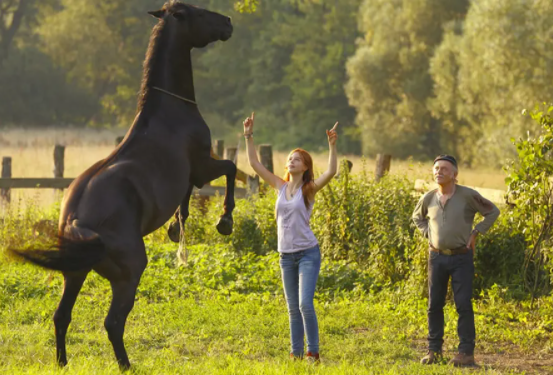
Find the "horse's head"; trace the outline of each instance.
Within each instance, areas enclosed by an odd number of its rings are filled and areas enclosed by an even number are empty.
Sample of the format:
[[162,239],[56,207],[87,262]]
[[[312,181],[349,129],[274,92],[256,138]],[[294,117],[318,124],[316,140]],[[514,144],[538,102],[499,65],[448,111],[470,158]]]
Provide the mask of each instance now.
[[171,1],[166,3],[160,10],[147,12],[155,17],[166,22],[168,26],[173,26],[178,37],[187,43],[190,47],[201,48],[212,42],[220,40],[225,41],[231,37],[233,31],[233,27],[230,18],[226,16],[194,6],[175,1]]

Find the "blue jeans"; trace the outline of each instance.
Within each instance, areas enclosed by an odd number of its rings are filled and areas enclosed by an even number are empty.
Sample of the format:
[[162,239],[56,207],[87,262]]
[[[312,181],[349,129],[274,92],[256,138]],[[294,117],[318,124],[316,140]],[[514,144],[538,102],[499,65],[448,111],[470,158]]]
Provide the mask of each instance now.
[[304,352],[304,331],[307,339],[307,351],[314,353],[319,353],[319,337],[318,324],[313,302],[316,284],[320,269],[321,261],[321,256],[319,247],[318,245],[312,248],[292,253],[280,253],[280,264],[284,289],[286,298],[289,316],[291,340],[291,347],[292,353],[296,356],[302,356]]

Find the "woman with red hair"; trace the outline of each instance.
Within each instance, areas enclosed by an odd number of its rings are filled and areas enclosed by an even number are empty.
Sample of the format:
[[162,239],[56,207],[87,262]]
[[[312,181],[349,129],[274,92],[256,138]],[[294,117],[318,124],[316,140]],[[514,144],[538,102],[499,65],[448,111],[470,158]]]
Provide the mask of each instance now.
[[254,113],[244,121],[244,130],[249,164],[262,179],[278,191],[278,197],[276,203],[276,213],[278,232],[278,250],[280,254],[280,266],[289,315],[291,339],[291,358],[302,358],[304,354],[304,333],[307,341],[307,359],[314,362],[319,362],[319,335],[317,319],[313,302],[314,294],[321,263],[321,256],[318,242],[310,228],[309,222],[314,203],[315,194],[327,184],[337,172],[336,142],[337,138],[336,128],[338,121],[327,133],[329,148],[329,160],[328,169],[318,179],[314,178],[312,157],[304,150],[297,148],[289,154],[284,178],[278,177],[265,168],[259,161],[255,150],[253,136]]

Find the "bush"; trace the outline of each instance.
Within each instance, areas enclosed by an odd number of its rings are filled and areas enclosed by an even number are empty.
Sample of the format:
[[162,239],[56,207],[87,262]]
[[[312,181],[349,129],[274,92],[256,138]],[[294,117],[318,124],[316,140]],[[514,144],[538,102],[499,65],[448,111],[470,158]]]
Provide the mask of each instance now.
[[346,172],[319,193],[312,220],[312,228],[320,242],[323,253],[335,260],[342,259],[368,267],[374,272],[376,279],[385,284],[393,283],[404,278],[408,270],[409,254],[415,244],[413,240],[414,228],[411,223],[411,217],[416,201],[413,195],[413,184],[405,178],[388,176],[377,182],[368,173],[364,172],[357,176],[350,176]]
[[191,244],[230,244],[235,251],[240,254],[253,253],[260,255],[266,254],[277,249],[277,231],[274,213],[275,192],[269,191],[266,195],[236,200],[236,206],[233,212],[234,226],[232,236],[224,236],[219,234],[216,229],[216,225],[224,210],[223,205],[223,197],[215,197],[206,202],[196,198],[191,200],[190,209],[190,215],[186,222],[186,243]]
[[[375,292],[385,288],[399,290],[402,294],[419,296],[427,294],[427,265],[428,243],[418,232],[411,220],[411,214],[421,194],[414,193],[412,181],[403,177],[387,176],[377,182],[366,171],[354,176],[344,172],[317,195],[311,226],[319,241],[323,256],[323,267],[319,283],[319,290],[330,296],[343,291]],[[276,193],[270,189],[264,195],[237,200],[234,215],[234,233],[230,236],[221,236],[216,229],[216,224],[223,211],[223,197],[215,197],[207,201],[195,198],[191,200],[189,217],[186,223],[186,244],[192,251],[187,270],[185,283],[201,284],[212,289],[224,288],[230,292],[244,293],[279,288],[277,245],[277,232],[274,208]],[[512,208],[502,207],[502,214],[489,233],[479,239],[476,250],[474,296],[495,285],[508,289],[513,296],[524,296],[524,270],[528,240],[525,233],[530,229],[527,217],[519,212],[526,206]],[[30,208],[23,210],[13,209],[0,223],[1,247],[36,245],[40,242],[51,244],[54,238],[37,232],[39,222],[56,222],[59,214],[59,206],[47,211]],[[146,238],[151,263],[175,266],[176,246],[168,243],[165,227]],[[542,247],[548,249],[547,240]]]
[[524,256],[521,260],[522,280],[527,291],[531,292],[532,298],[543,293],[550,293],[553,280],[551,276],[553,270],[553,183],[552,179],[553,173],[553,105],[546,106],[544,102],[545,108],[541,111],[538,105],[530,115],[533,120],[541,126],[541,132],[538,137],[528,135],[527,139],[512,140],[516,147],[517,153],[517,159],[509,163],[506,168],[509,173],[507,180],[509,196],[512,202],[511,207],[507,214],[512,232],[524,238],[525,242]]
[[[417,231],[411,220],[412,213],[420,195],[413,190],[414,183],[405,177],[386,176],[377,183],[371,174],[365,171],[357,175],[343,173],[317,194],[311,226],[319,242],[323,256],[329,261],[326,275],[321,274],[320,283],[326,288],[333,283],[336,290],[351,290],[357,288],[374,291],[384,288],[399,287],[406,293],[424,296],[427,292],[427,265],[428,243]],[[212,198],[202,209],[197,200],[191,202],[191,214],[186,225],[186,239],[188,244],[226,244],[238,254],[267,255],[277,250],[277,232],[274,208],[276,193],[270,189],[265,195],[237,201],[234,217],[234,233],[228,237],[220,235],[215,228],[219,215],[223,212],[223,197]],[[478,240],[475,261],[474,295],[479,296],[481,291],[495,284],[508,288],[516,294],[522,290],[522,268],[525,245],[524,236],[513,230],[515,218],[503,207],[503,213],[490,231]]]

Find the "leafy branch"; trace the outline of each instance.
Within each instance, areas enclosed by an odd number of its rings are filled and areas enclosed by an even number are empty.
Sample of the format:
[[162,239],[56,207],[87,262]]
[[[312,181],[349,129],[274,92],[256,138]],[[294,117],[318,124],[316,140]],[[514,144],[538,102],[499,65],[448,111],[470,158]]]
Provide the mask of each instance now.
[[243,13],[251,13],[255,12],[259,3],[259,0],[240,0],[235,2],[235,9],[240,12]]

